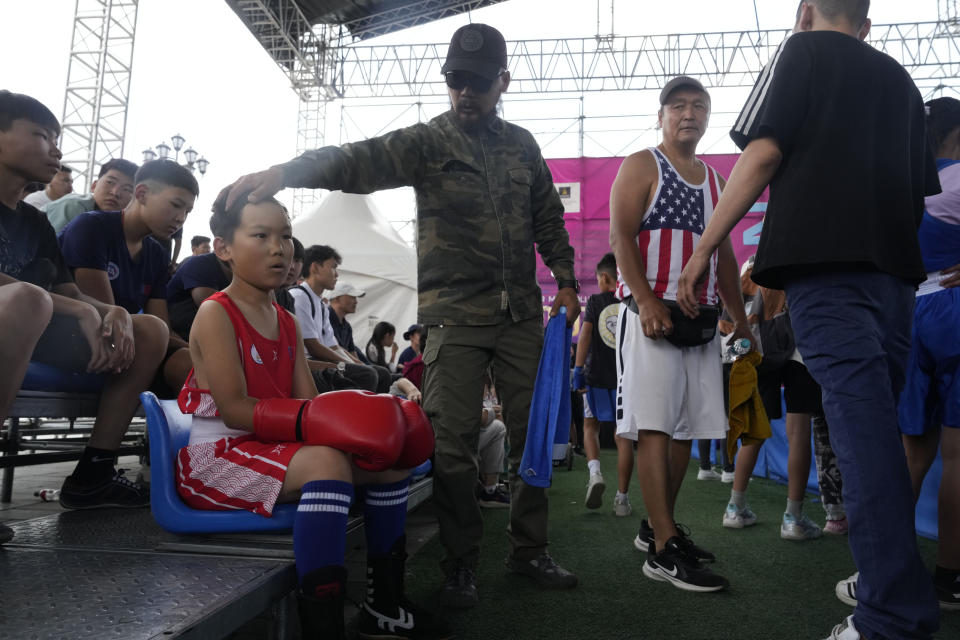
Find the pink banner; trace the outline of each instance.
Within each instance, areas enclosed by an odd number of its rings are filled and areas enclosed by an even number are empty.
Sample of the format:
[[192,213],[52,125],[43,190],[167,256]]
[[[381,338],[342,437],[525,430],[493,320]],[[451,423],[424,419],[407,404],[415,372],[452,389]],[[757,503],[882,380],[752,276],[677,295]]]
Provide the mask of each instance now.
[[[623,160],[621,157],[603,158],[548,159],[547,163],[565,206],[565,224],[575,251],[575,272],[581,283],[581,305],[585,305],[587,297],[599,291],[596,280],[595,267],[603,255],[609,251],[609,203],[611,187]],[[739,264],[755,253],[769,194],[765,191],[759,200],[730,235]],[[544,307],[547,312],[555,297],[556,285],[549,270],[538,257],[537,276],[544,293]],[[727,177],[739,156],[735,154],[699,156],[703,161],[717,170],[723,177]],[[574,337],[579,333],[579,321],[574,328]]]

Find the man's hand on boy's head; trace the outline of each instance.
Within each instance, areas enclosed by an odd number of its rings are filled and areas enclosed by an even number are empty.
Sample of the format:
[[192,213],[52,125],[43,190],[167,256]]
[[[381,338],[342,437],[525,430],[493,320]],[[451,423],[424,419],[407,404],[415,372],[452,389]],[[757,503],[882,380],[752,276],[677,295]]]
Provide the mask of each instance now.
[[132,320],[128,312],[121,307],[114,306],[103,317],[100,328],[101,341],[109,356],[109,369],[116,372],[121,372],[129,368],[133,362],[135,354],[135,347]]
[[236,203],[238,199],[245,196],[249,202],[255,203],[273,196],[284,188],[284,175],[281,167],[272,167],[269,169],[256,173],[243,176],[231,185],[224,188],[219,194],[214,203],[214,210],[221,207],[229,209]]

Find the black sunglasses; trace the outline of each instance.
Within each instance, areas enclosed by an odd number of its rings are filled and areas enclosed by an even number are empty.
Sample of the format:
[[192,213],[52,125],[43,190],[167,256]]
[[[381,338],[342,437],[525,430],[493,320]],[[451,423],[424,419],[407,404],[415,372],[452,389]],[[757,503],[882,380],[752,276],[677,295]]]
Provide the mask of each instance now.
[[[490,89],[495,79],[488,79],[478,75],[469,72],[457,71],[452,71],[445,74],[446,85],[450,88],[456,91],[460,91],[469,86],[472,92],[480,94],[487,93]],[[498,78],[503,72],[497,75]]]

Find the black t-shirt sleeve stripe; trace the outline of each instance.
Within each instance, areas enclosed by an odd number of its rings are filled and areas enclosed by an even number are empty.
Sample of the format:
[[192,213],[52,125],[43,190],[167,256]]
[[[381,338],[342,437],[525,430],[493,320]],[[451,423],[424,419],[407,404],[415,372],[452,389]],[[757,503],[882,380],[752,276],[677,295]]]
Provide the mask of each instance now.
[[737,124],[731,132],[731,136],[735,143],[742,149],[752,140],[757,137],[768,109],[771,87],[785,75],[790,76],[789,69],[781,69],[781,62],[791,37],[787,37],[778,48],[774,56],[763,70],[759,79],[737,120]]

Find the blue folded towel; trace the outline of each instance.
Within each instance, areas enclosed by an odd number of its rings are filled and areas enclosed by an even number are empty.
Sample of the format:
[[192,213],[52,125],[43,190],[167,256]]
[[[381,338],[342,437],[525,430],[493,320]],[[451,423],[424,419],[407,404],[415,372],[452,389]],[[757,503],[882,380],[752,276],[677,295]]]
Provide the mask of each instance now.
[[548,322],[529,415],[526,443],[519,470],[519,477],[529,485],[544,488],[551,486],[552,459],[564,457],[569,443],[569,431],[571,418],[570,395],[570,351],[573,331],[566,325],[566,307],[560,307],[558,314]]

